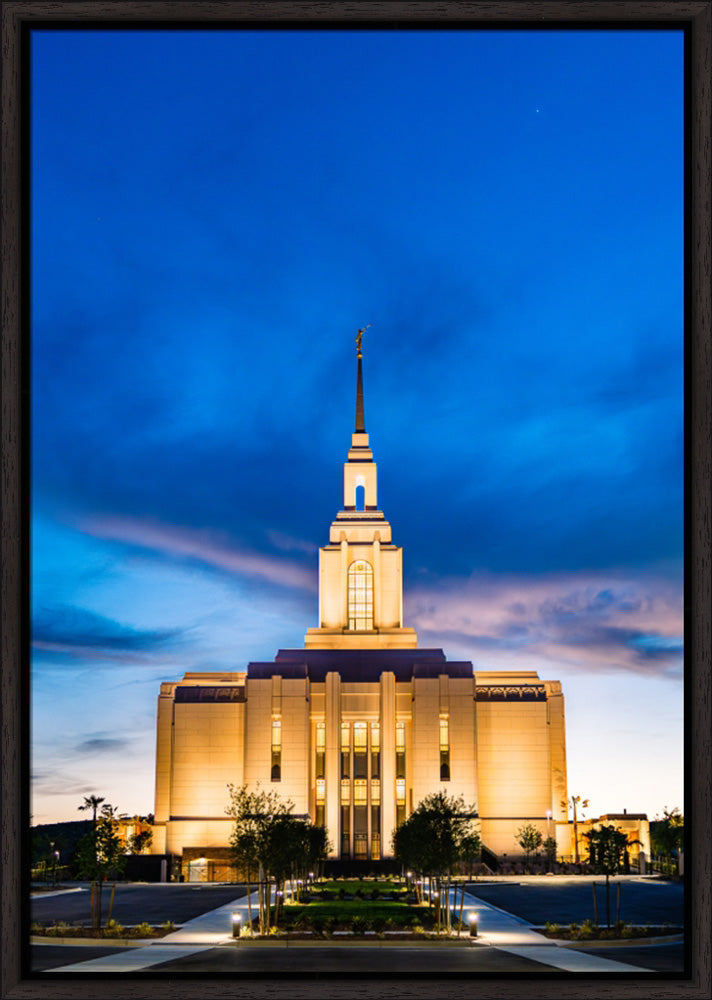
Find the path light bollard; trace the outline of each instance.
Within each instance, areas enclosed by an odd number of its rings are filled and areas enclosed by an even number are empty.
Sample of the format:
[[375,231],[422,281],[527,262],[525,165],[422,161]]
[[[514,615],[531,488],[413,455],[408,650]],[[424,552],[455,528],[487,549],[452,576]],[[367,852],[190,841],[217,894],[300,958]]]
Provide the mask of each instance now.
[[471,910],[468,914],[469,929],[470,937],[474,938],[478,937],[478,930],[477,913]]
[[241,933],[241,929],[242,915],[238,912],[232,912],[232,934],[233,938],[239,938]]

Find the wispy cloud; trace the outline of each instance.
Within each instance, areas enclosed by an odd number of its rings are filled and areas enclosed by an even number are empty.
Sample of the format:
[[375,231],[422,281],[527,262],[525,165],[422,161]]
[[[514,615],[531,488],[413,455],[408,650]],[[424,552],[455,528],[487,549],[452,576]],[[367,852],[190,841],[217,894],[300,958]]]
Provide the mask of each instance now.
[[55,660],[99,657],[106,659],[141,663],[148,656],[173,648],[182,641],[185,631],[180,629],[141,630],[105,617],[80,607],[67,605],[58,607],[40,609],[33,615],[32,634],[32,647]]
[[131,745],[131,741],[123,738],[94,737],[84,740],[73,748],[73,753],[77,755],[84,755],[92,757],[98,754],[112,753],[125,750]]
[[617,575],[568,574],[541,578],[476,576],[462,585],[450,580],[437,587],[413,589],[407,601],[409,623],[416,628],[423,642],[457,643],[458,649],[468,651],[481,669],[492,666],[512,665],[516,658],[530,664],[533,658],[575,671],[626,671],[640,674],[679,677],[682,663],[682,600],[680,587],[663,577],[622,578]]
[[210,532],[156,524],[129,518],[100,518],[89,518],[80,525],[87,533],[102,539],[140,548],[169,558],[195,560],[209,567],[232,574],[253,578],[292,589],[315,592],[317,588],[316,572],[306,570],[301,566],[288,560],[264,554],[236,549]]

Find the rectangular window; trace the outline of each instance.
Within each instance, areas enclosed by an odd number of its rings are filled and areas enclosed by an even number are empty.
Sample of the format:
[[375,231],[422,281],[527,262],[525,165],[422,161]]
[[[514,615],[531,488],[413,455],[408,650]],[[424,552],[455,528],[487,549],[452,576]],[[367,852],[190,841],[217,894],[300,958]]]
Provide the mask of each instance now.
[[341,724],[341,778],[349,778],[351,773],[350,762],[350,724],[347,722]]
[[350,857],[350,809],[348,805],[341,805],[341,856],[346,858]]
[[377,722],[371,722],[371,777],[380,777],[380,724]]
[[358,806],[365,806],[367,802],[367,782],[364,780],[354,780],[354,804]]
[[405,722],[396,722],[396,753],[405,753]]
[[380,779],[372,779],[371,784],[371,801],[373,805],[380,804]]
[[440,751],[449,750],[449,723],[447,717],[441,717],[439,721],[440,739]]
[[341,805],[349,805],[350,801],[350,782],[347,778],[341,781]]
[[396,822],[398,826],[405,821],[405,780],[399,777],[396,781]]
[[317,722],[315,733],[315,773],[317,780],[325,777],[325,722]]
[[280,718],[273,718],[271,729],[271,782],[281,781],[281,762],[282,726]]
[[450,752],[449,729],[449,721],[447,717],[441,717],[439,721],[439,737],[440,759],[440,781],[450,781]]
[[373,571],[371,565],[364,561],[356,561],[348,568],[348,617],[350,630],[373,630]]
[[315,808],[315,825],[324,827],[325,823],[325,778],[318,778],[316,781]]
[[[381,855],[380,848],[380,805],[374,804],[373,793],[373,783],[372,786],[371,826],[371,858],[375,860],[379,860]],[[378,793],[380,798],[380,787]]]
[[405,779],[396,779],[396,804],[405,806]]
[[405,779],[405,725],[402,721],[396,724],[396,779]]
[[367,727],[366,723],[356,722],[354,725],[354,748],[355,752],[360,752],[365,753],[367,749]]

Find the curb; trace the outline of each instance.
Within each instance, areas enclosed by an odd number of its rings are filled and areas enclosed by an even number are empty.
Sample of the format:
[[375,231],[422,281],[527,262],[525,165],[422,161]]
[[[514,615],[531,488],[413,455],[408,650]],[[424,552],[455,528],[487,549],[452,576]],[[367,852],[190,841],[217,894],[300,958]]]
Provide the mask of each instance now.
[[119,948],[132,947],[136,948],[150,945],[164,940],[160,938],[143,939],[137,938],[132,939],[120,938],[83,938],[71,937],[67,938],[51,935],[30,935],[30,944],[43,945],[52,945],[86,947],[115,947]]
[[664,936],[641,938],[632,938],[596,941],[574,941],[563,939],[546,939],[559,947],[572,947],[582,950],[604,948],[629,947],[640,947],[679,943],[684,942],[684,933]]
[[231,940],[224,945],[242,948],[293,948],[297,947],[308,948],[338,947],[355,948],[387,948],[400,947],[405,948],[442,947],[471,947],[478,944],[486,944],[481,938],[463,940],[454,939],[441,941],[423,940],[389,940],[385,939],[365,940],[348,940],[320,939],[312,941],[301,939],[271,940],[247,939],[239,942]]

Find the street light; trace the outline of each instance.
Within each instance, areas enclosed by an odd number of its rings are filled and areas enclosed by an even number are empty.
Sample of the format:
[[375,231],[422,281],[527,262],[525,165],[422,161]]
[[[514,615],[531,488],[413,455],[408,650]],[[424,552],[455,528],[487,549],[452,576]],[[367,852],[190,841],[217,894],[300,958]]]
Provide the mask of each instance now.
[[242,916],[240,912],[232,912],[232,938],[240,938]]
[[470,936],[475,938],[478,936],[478,932],[477,913],[473,911],[469,911],[468,916],[469,930]]

